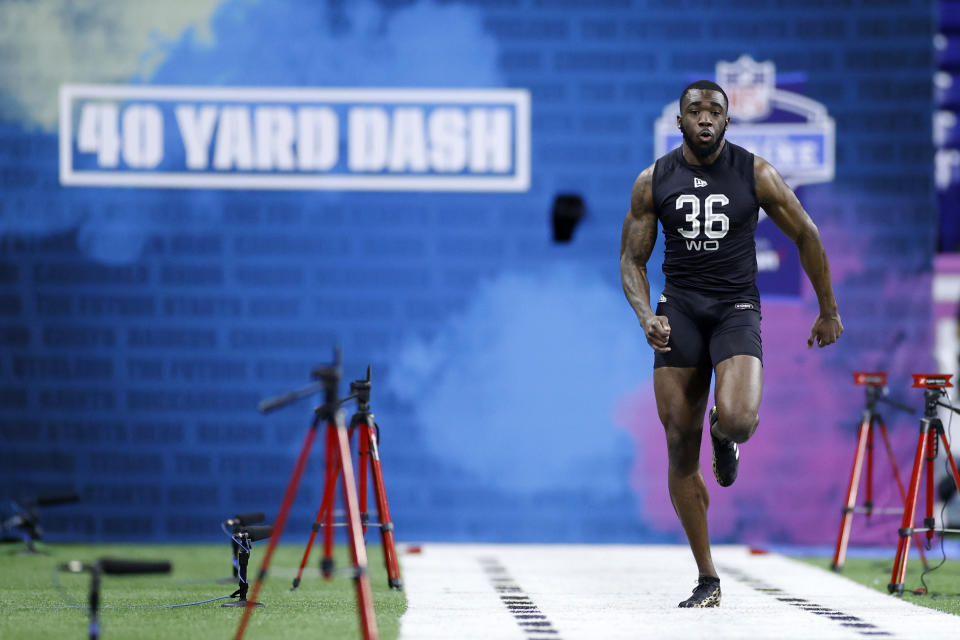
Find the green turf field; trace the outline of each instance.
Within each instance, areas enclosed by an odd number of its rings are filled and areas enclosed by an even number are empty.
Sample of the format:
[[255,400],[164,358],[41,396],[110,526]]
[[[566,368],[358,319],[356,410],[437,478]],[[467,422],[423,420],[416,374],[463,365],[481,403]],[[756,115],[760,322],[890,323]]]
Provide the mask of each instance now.
[[[90,562],[105,556],[127,559],[172,561],[173,574],[151,576],[103,576],[101,592],[101,637],[106,640],[113,638],[185,639],[232,639],[242,608],[221,608],[222,600],[194,606],[169,609],[129,608],[193,602],[231,594],[236,585],[216,583],[215,579],[231,575],[230,543],[227,539],[220,545],[48,545],[41,547],[50,555],[23,555],[16,553],[23,545],[0,545],[0,637],[6,640],[86,638],[89,574],[72,574],[55,571],[58,564],[75,559]],[[339,640],[360,637],[354,581],[341,576],[328,582],[318,577],[319,548],[315,544],[299,590],[289,591],[305,545],[280,545],[274,554],[268,577],[258,599],[267,605],[255,611],[244,637],[253,640],[306,638]],[[407,606],[403,593],[389,589],[380,546],[369,546],[370,573],[380,638],[395,639],[399,632],[399,618]],[[254,547],[249,570],[252,582],[266,548],[266,543]],[[349,566],[346,548],[337,548],[337,567]],[[84,608],[62,608],[80,604]]]
[[[56,572],[58,564],[75,559],[91,562],[102,556],[146,560],[171,560],[175,571],[167,576],[103,576],[101,595],[101,638],[200,639],[232,639],[242,610],[220,607],[225,600],[172,609],[131,608],[192,602],[228,595],[236,587],[214,581],[231,573],[229,541],[216,545],[44,545],[47,555],[19,555],[22,544],[0,546],[0,639],[86,638],[89,575]],[[254,612],[245,639],[307,638],[339,640],[360,637],[353,580],[343,577],[327,582],[318,577],[319,549],[315,546],[299,590],[290,592],[291,581],[303,551],[302,543],[278,546],[260,598],[267,606]],[[922,566],[916,554],[912,552],[903,600],[960,616],[960,563],[948,559],[945,564],[925,577],[930,594],[918,596],[911,591],[921,586]],[[381,639],[398,638],[400,617],[407,606],[403,593],[389,589],[379,546],[369,546],[370,572]],[[886,594],[892,567],[893,549],[888,559],[848,558],[842,575]],[[267,544],[255,546],[249,572],[254,576]],[[829,572],[830,558],[799,558]],[[346,548],[337,548],[337,566],[348,566]],[[928,555],[933,566],[941,561],[936,549]]]
[[[920,578],[923,571],[923,566],[914,549],[910,555],[903,599],[908,602],[960,616],[960,563],[948,557],[944,564],[924,577],[929,593],[924,595],[914,593],[913,590],[923,587]],[[858,558],[848,558],[840,575],[875,589],[884,593],[888,593],[895,551],[892,547],[889,558],[876,559]],[[804,557],[799,559],[831,571],[832,558]],[[942,558],[938,546],[927,553],[931,568],[940,563]]]

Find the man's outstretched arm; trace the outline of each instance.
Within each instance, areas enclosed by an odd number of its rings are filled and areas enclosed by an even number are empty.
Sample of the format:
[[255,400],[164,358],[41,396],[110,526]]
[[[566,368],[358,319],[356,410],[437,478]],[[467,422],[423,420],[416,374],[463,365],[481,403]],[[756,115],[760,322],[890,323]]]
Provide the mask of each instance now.
[[642,172],[635,181],[631,195],[631,204],[623,225],[620,254],[620,272],[625,295],[636,314],[644,331],[647,341],[656,351],[663,352],[669,351],[668,343],[670,334],[669,322],[665,316],[656,316],[650,306],[649,281],[647,275],[647,263],[656,241],[657,229],[657,219],[653,204],[652,189],[653,165]]
[[815,343],[821,347],[831,344],[844,332],[832,286],[828,260],[817,228],[807,212],[803,208],[795,194],[771,165],[760,157],[755,157],[754,167],[756,179],[756,192],[760,205],[783,232],[797,245],[801,264],[816,293],[820,310],[807,342],[808,349]]

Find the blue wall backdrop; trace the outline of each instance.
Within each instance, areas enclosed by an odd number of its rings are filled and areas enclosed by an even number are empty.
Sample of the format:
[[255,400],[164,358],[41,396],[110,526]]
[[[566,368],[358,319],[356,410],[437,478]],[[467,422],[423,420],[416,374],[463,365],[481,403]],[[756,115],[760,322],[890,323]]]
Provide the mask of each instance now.
[[[257,399],[307,383],[309,372],[342,345],[348,381],[373,367],[373,398],[389,497],[400,540],[640,541],[681,539],[666,490],[664,445],[650,390],[652,355],[619,288],[619,234],[633,179],[654,160],[654,121],[689,81],[713,75],[718,61],[773,61],[781,84],[823,105],[836,124],[834,179],[797,189],[824,235],[847,333],[835,348],[808,352],[803,348],[817,307],[806,281],[764,298],[766,388],[759,433],[746,448],[739,484],[715,495],[711,526],[717,539],[814,543],[832,541],[863,397],[850,383],[851,370],[885,368],[904,396],[910,371],[931,367],[930,279],[936,220],[931,135],[934,7],[930,1],[702,0],[279,1],[0,3],[4,47],[0,91],[0,498],[76,489],[83,502],[43,513],[51,539],[216,539],[220,519],[242,510],[275,513],[310,418],[310,401],[264,418],[255,411]],[[87,83],[121,86],[526,89],[531,103],[529,190],[485,192],[217,189],[64,185],[60,175],[59,87]],[[553,244],[549,216],[555,194],[582,194],[587,215],[568,245]],[[287,529],[291,537],[305,537],[320,499],[321,455],[316,451]],[[915,432],[890,418],[905,460]],[[653,294],[663,285],[655,267]]]

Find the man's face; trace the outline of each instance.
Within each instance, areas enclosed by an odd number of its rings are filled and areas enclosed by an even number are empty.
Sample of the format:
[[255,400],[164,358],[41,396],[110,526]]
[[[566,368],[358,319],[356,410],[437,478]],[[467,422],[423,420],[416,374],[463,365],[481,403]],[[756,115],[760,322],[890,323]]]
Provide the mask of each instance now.
[[686,93],[681,104],[681,113],[677,120],[688,148],[699,158],[708,158],[721,146],[729,120],[726,113],[726,101],[723,95],[718,91],[694,89]]

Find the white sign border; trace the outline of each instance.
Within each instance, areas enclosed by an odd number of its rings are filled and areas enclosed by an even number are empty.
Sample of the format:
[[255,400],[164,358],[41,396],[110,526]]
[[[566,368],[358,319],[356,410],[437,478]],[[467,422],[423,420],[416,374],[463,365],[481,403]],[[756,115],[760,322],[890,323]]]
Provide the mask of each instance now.
[[[527,192],[531,187],[531,97],[527,89],[489,89],[339,88],[146,86],[61,84],[59,96],[60,113],[59,178],[63,186],[106,186],[160,188],[263,190],[423,191],[470,192]],[[133,99],[238,102],[412,103],[460,103],[491,104],[512,103],[515,108],[515,173],[507,176],[327,175],[287,175],[248,173],[221,174],[178,172],[76,171],[73,167],[73,102],[79,98]]]

